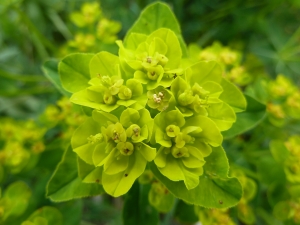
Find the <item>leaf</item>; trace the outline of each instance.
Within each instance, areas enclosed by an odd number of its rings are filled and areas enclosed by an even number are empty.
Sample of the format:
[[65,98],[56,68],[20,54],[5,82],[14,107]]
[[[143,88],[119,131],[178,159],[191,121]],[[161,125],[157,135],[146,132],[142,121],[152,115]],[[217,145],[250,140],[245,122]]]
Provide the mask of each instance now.
[[130,34],[134,32],[135,33],[139,33],[149,35],[154,31],[160,28],[167,28],[172,30],[176,35],[179,40],[182,51],[184,57],[187,57],[188,53],[187,54],[187,49],[181,34],[181,30],[178,22],[175,16],[168,5],[160,2],[156,2],[146,7],[142,12],[139,17],[133,25],[128,31],[124,39],[125,46],[127,44],[127,40]]
[[266,115],[266,106],[253,98],[247,95],[245,95],[247,102],[247,107],[245,112],[239,113],[237,115],[237,119],[236,121],[230,129],[222,133],[224,137],[224,139],[227,139],[232,138],[249,130],[254,128],[256,126],[263,121]]
[[89,63],[94,54],[79,53],[75,53],[67,56],[60,62],[58,67],[59,73],[63,88],[68,91],[72,93],[79,91],[89,86],[88,82],[90,79]]
[[222,69],[220,65],[215,61],[201,61],[194,64],[190,67],[188,69],[186,73],[186,79],[193,87],[193,84],[197,83],[200,85],[210,81],[218,83],[220,83],[222,79]]
[[240,112],[245,111],[247,104],[247,102],[244,96],[240,90],[232,83],[223,78],[220,83],[223,89],[223,91],[221,95],[220,94],[220,99],[224,101],[228,104],[233,108],[235,112]]
[[46,196],[50,198],[53,201],[67,201],[75,198],[79,198],[98,195],[104,193],[102,186],[98,184],[87,184],[82,182],[78,176],[77,169],[77,156],[72,150],[70,146],[65,152],[61,161],[58,165],[52,176],[49,181],[46,188]]
[[189,223],[193,224],[197,222],[199,220],[197,215],[195,214],[194,205],[192,205],[188,204],[183,201],[179,201],[176,207],[175,214],[175,218],[179,220],[182,224]]
[[78,174],[83,183],[100,183],[102,179],[102,175],[103,167],[96,167],[92,165],[88,164],[78,157]]
[[125,170],[119,173],[111,175],[104,173],[102,175],[102,181],[104,188],[105,192],[115,197],[118,197],[128,192],[137,178],[144,172],[147,162],[146,160],[139,151],[135,151],[134,154],[131,155],[129,159],[128,166]]
[[148,199],[151,205],[155,207],[159,212],[167,213],[168,212],[172,209],[175,202],[175,197],[159,182],[154,182],[153,184],[152,182],[151,188],[149,192]]
[[62,214],[63,216],[63,225],[76,225],[80,224],[80,221],[84,212],[83,209],[83,201],[80,199],[75,199],[77,200],[73,200],[66,202],[58,204],[56,206]]
[[289,154],[290,154],[288,150],[285,146],[283,142],[278,140],[272,140],[270,143],[270,150],[275,161],[279,163],[279,164],[283,164],[286,159],[288,158]]
[[159,216],[157,211],[149,204],[148,198],[148,194],[150,189],[150,185],[142,185],[137,182],[135,182],[125,197],[124,203],[123,214],[123,218],[124,224],[129,225],[135,225],[139,224],[148,225],[153,225],[158,224],[159,220],[158,216]]
[[[256,163],[257,165],[257,172],[259,180],[261,183],[271,185],[274,181],[284,183],[286,179],[286,177],[283,169],[280,165],[280,164],[275,161],[272,156],[268,156],[268,155],[258,159]],[[273,168],[271,169],[265,169],[267,168]]]
[[118,75],[118,71],[116,65],[119,64],[119,58],[116,56],[108,52],[103,51],[93,56],[93,57],[90,62],[90,74],[91,78],[96,77],[98,74],[105,75],[113,76]]
[[49,60],[45,62],[44,63],[42,67],[42,71],[43,69],[44,74],[52,83],[57,89],[60,93],[66,96],[70,97],[70,93],[66,91],[65,90],[62,86],[58,72],[58,61],[56,60]]
[[170,192],[178,198],[183,200],[188,203],[197,205],[209,208],[226,208],[234,206],[238,203],[242,196],[242,188],[237,178],[229,178],[228,175],[229,166],[227,158],[225,153],[222,147],[213,148],[212,153],[205,159],[206,163],[203,168],[204,168],[204,174],[200,178],[199,184],[195,189],[187,190],[183,181],[175,182],[170,180],[162,175],[158,170],[154,162],[150,163],[150,167],[156,178],[166,186]]
[[[57,209],[53,207],[47,206],[45,206],[41,208],[36,210],[35,212],[31,214],[27,221],[33,222],[37,222],[36,221],[38,217],[44,218],[48,223],[47,224],[63,225],[63,217],[60,211]],[[39,223],[34,223],[37,224]]]
[[17,181],[9,185],[5,190],[1,199],[0,200],[0,206],[7,205],[6,209],[5,207],[5,210],[1,216],[1,220],[0,221],[4,221],[8,218],[15,216],[16,217],[21,215],[24,213],[28,206],[30,197],[31,197],[32,193],[27,184],[21,181]]

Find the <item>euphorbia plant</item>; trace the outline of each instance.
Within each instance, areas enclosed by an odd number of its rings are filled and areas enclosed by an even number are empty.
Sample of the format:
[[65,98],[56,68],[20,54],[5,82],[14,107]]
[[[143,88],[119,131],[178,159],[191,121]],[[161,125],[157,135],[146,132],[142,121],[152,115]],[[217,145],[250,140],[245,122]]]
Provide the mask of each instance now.
[[[119,48],[118,55],[103,51],[96,54],[87,54],[79,53],[66,56],[59,64],[59,72],[61,83],[56,84],[72,94],[70,101],[81,107],[89,118],[73,133],[71,144],[48,184],[48,196],[55,201],[62,201],[74,198],[96,195],[105,192],[115,197],[126,194],[130,195],[136,191],[137,179],[144,185],[154,182],[160,191],[151,191],[151,203],[155,202],[154,207],[165,210],[173,203],[173,198],[165,197],[171,201],[169,205],[161,205],[160,199],[164,199],[164,192],[192,204],[212,208],[227,208],[236,205],[242,197],[242,187],[237,178],[228,177],[229,167],[226,155],[222,147],[223,135],[229,136],[247,130],[243,124],[235,126],[232,133],[230,129],[237,120],[236,114],[246,110],[246,99],[239,89],[223,77],[222,67],[216,61],[197,61],[190,59],[176,19],[166,4],[154,3],[145,9],[138,20],[127,33],[123,41],[116,41]],[[67,180],[61,180],[71,167],[74,170]],[[253,99],[247,96],[247,101],[260,105]],[[163,18],[153,12],[160,12]],[[152,178],[146,179],[150,172]],[[162,194],[158,199],[157,193]]]

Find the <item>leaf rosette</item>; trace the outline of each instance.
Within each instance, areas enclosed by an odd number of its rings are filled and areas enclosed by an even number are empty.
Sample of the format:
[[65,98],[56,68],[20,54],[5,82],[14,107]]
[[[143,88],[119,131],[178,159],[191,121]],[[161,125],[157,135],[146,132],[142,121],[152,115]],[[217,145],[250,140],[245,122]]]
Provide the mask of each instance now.
[[212,120],[202,115],[186,118],[177,110],[171,110],[173,111],[159,113],[155,118],[155,142],[161,146],[154,161],[159,170],[164,176],[173,181],[184,181],[185,185],[188,190],[195,188],[199,183],[199,178],[203,173],[203,166],[205,163],[204,157],[208,156],[212,151],[211,146],[216,147],[221,145],[222,141],[222,136],[219,130]]
[[162,28],[153,32],[148,36],[143,34],[131,33],[126,42],[126,46],[124,46],[122,42],[118,42],[120,48],[119,53],[121,64],[124,69],[130,78],[133,74],[135,79],[147,86],[147,90],[152,90],[159,86],[168,87],[171,85],[174,77],[183,73],[183,71],[180,67],[182,53],[179,41],[176,35],[171,29]]
[[103,168],[102,175],[102,180],[97,182],[102,182],[104,190],[109,194],[116,197],[125,194],[131,187],[134,182],[145,170],[147,162],[154,160],[156,153],[156,149],[146,144],[151,138],[153,126],[153,120],[147,110],[143,109],[138,111],[134,109],[128,108],[122,112],[119,119],[115,116],[109,113],[94,110],[91,118],[90,118],[76,130],[72,138],[71,142],[74,152],[86,163],[94,166]]

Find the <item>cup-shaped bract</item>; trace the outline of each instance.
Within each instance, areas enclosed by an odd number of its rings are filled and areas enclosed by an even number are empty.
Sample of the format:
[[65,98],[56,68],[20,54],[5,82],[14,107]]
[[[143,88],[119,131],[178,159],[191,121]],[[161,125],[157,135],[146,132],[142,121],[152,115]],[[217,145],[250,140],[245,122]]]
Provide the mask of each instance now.
[[220,131],[228,130],[236,120],[236,115],[234,109],[221,98],[221,94],[227,91],[222,86],[222,71],[220,66],[215,62],[212,61],[208,62],[199,62],[186,69],[184,77],[177,77],[171,85],[171,90],[176,101],[176,108],[182,112],[185,117],[189,117],[193,115],[200,115],[209,117],[217,126]]
[[131,107],[139,110],[140,109],[144,108],[147,101],[146,94],[143,93],[143,87],[141,83],[134,79],[124,80],[120,67],[118,57],[107,52],[101,52],[93,57],[90,62],[90,74],[91,78],[88,83],[89,87],[73,94],[71,101],[76,104],[82,105],[91,108],[96,109],[107,112],[110,112],[116,109],[120,106]]
[[188,189],[192,189],[199,185],[199,178],[203,173],[203,166],[205,163],[204,158],[210,154],[212,150],[211,146],[215,147],[221,145],[222,141],[222,136],[219,130],[212,120],[206,117],[201,115],[185,118],[179,110],[174,110],[160,113],[155,117],[155,134],[153,140],[161,146],[154,161],[161,173],[173,181],[178,181],[183,180],[187,188]]
[[148,145],[153,129],[153,120],[146,109],[137,110],[129,108],[124,110],[119,118],[109,113],[94,110],[91,118],[90,118],[76,130],[72,138],[72,146],[74,151],[85,163],[99,167],[103,167],[102,178],[101,182],[106,192],[115,197],[125,194],[131,187],[134,182],[145,170],[147,162],[153,160],[156,154],[156,150]]
[[171,29],[162,28],[152,32],[149,36],[133,33],[128,37],[127,46],[125,46],[120,42],[118,43],[120,48],[119,53],[121,64],[128,77],[133,77],[141,83],[146,85],[147,90],[152,90],[158,87],[158,86],[169,87],[173,80],[174,76],[180,75],[183,71],[180,67],[182,53],[179,41],[176,35]]

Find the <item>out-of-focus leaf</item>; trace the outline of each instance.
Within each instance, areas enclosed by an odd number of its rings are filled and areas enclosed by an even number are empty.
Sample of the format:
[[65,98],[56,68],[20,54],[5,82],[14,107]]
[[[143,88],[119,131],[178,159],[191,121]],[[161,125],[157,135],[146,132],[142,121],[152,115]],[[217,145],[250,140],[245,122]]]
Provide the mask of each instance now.
[[56,60],[48,60],[43,64],[42,69],[45,75],[52,83],[58,90],[60,93],[66,96],[70,96],[72,95],[68,92],[63,89],[60,78],[58,72],[58,63],[60,63]]
[[[39,221],[39,220],[47,222],[46,224],[50,224],[61,225],[63,224],[63,217],[60,211],[53,207],[47,206],[45,206],[37,210],[26,220],[32,222],[37,225],[41,224],[37,222]],[[23,223],[21,224],[23,225]]]
[[79,198],[93,196],[102,194],[104,191],[101,185],[97,184],[91,184],[83,183],[78,176],[77,167],[77,156],[72,150],[70,146],[66,151],[61,161],[58,165],[47,185],[47,196],[53,201],[65,201],[70,200],[75,198]]
[[188,204],[183,201],[179,201],[176,207],[175,216],[175,218],[179,220],[180,222],[185,223],[195,223],[199,220],[197,215],[195,213],[194,205],[192,205]]
[[253,128],[263,121],[266,115],[266,106],[253,98],[249,96],[245,95],[247,102],[247,107],[245,112],[239,113],[237,115],[237,119],[236,121],[230,129],[224,132],[222,132],[224,139],[226,139],[234,137],[247,131]]
[[124,224],[129,225],[135,225],[139,224],[148,225],[157,225],[158,223],[158,213],[149,203],[148,198],[148,194],[150,189],[150,185],[142,185],[137,182],[135,182],[125,197],[124,207],[123,212],[123,218]]
[[[274,182],[274,181],[281,182],[285,182],[285,175],[282,167],[270,156],[265,156],[260,158],[259,158],[257,162],[257,168],[260,181],[261,182],[266,184],[270,184]],[[267,168],[273,168],[271,169],[265,169]]]

